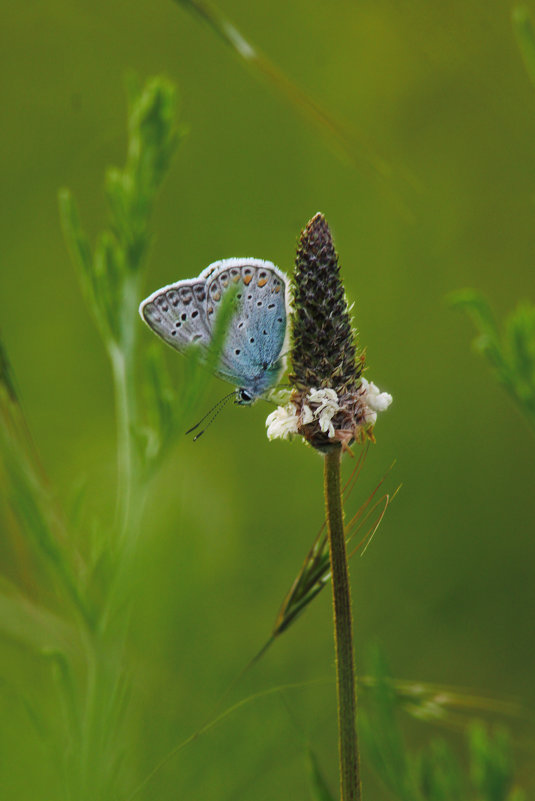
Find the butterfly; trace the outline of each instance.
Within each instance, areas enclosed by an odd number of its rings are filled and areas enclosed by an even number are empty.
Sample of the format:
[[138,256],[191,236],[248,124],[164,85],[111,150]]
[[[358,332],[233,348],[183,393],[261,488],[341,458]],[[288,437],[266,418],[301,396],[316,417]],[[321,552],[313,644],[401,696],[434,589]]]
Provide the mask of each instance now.
[[215,372],[217,376],[236,386],[236,403],[248,406],[275,386],[284,368],[283,351],[286,343],[288,308],[288,279],[272,262],[251,258],[231,258],[212,263],[195,278],[182,280],[159,289],[141,302],[139,309],[141,317],[154,332],[175,349],[184,354],[190,345],[198,345],[206,355],[212,341],[215,322],[225,291],[236,285],[236,309],[231,318]]

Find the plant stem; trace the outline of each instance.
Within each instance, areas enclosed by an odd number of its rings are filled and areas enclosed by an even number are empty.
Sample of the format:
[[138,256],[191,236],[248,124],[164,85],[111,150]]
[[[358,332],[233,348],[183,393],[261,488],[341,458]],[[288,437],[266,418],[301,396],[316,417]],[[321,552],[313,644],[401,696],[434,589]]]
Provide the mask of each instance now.
[[132,474],[133,470],[131,432],[130,428],[132,424],[128,380],[128,367],[124,353],[117,347],[112,352],[112,362],[117,423],[117,497],[116,520],[119,542],[122,542],[128,527],[132,493]]
[[341,801],[361,801],[361,792],[358,745],[356,726],[356,698],[350,587],[344,525],[340,477],[341,459],[341,448],[337,447],[325,454],[324,475],[324,485],[331,568],[331,582],[332,586],[337,685]]

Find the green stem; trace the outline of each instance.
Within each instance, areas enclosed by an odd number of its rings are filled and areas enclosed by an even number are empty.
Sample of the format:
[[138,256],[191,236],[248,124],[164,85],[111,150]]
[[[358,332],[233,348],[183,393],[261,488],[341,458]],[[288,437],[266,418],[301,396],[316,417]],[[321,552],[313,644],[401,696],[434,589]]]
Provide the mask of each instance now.
[[341,801],[360,801],[361,793],[358,744],[356,726],[356,700],[351,601],[340,478],[341,448],[339,447],[325,454],[324,485],[331,568],[331,581],[333,592],[333,605],[337,684],[340,772]]
[[132,379],[131,371],[127,356],[118,346],[111,351],[111,358],[114,384],[117,428],[117,487],[116,526],[119,548],[123,544],[125,536],[129,528],[133,497],[134,459],[132,436],[133,412],[132,406],[133,396],[131,385]]

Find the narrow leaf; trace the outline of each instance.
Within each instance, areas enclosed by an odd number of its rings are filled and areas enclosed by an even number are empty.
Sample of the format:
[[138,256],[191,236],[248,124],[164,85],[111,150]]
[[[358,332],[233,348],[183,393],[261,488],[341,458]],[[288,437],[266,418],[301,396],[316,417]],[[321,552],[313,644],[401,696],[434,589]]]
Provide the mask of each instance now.
[[312,749],[308,749],[308,759],[310,780],[312,795],[315,801],[335,801],[335,797],[331,792],[321,770],[317,756]]

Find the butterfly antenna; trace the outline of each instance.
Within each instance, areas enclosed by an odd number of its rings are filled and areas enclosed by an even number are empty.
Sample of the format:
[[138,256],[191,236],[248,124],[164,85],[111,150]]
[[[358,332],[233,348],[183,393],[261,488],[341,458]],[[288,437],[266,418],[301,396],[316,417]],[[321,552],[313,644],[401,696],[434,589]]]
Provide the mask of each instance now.
[[215,419],[224,406],[231,398],[236,396],[236,391],[233,391],[220,399],[195,425],[185,432],[188,435],[199,427],[208,416],[213,415],[207,424],[193,439],[194,442],[202,435]]

